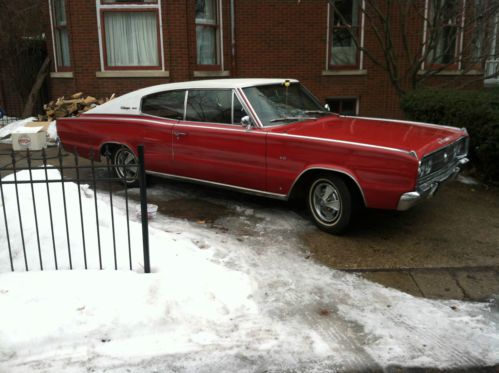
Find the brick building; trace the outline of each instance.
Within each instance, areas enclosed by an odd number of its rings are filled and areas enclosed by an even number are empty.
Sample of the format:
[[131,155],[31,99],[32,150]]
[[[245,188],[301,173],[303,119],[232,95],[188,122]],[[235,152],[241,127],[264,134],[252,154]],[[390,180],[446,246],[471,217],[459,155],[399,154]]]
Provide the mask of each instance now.
[[[368,52],[375,56],[384,56],[371,28],[367,27],[366,13],[362,11],[366,0],[336,0],[336,4],[343,10],[340,18],[328,0],[60,0],[45,0],[50,17],[51,28],[47,35],[48,50],[54,61],[50,78],[50,96],[55,97],[80,91],[97,96],[119,95],[138,88],[164,83],[198,79],[236,77],[278,77],[299,79],[318,97],[331,105],[334,110],[352,114],[386,117],[400,117],[399,96],[386,71],[368,58]],[[475,86],[483,86],[483,73],[479,64],[470,68],[463,65],[462,55],[468,53],[466,47],[469,36],[458,24],[471,6],[464,0],[420,0],[421,12],[430,13],[433,2],[445,6],[451,3],[461,14],[445,22],[445,39],[438,41],[435,48],[454,42],[438,59],[450,66],[425,81],[430,85],[444,83],[450,85],[468,83]],[[427,24],[414,16],[406,25],[413,31],[407,41],[410,50],[417,53],[428,30]],[[403,42],[397,20],[393,20],[394,52],[402,54]],[[358,37],[356,42],[346,28],[350,28]],[[418,68],[423,71],[429,68],[423,61]]]

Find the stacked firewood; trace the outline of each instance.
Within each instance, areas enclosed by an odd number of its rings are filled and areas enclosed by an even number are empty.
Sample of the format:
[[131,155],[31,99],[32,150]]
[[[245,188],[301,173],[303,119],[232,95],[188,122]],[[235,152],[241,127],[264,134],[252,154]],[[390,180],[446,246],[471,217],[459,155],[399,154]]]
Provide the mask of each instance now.
[[109,97],[97,99],[97,98],[90,96],[84,97],[82,92],[74,94],[68,99],[61,97],[44,105],[45,115],[39,115],[38,121],[51,121],[63,117],[68,117],[77,116],[99,105],[101,105],[115,98],[115,94]]

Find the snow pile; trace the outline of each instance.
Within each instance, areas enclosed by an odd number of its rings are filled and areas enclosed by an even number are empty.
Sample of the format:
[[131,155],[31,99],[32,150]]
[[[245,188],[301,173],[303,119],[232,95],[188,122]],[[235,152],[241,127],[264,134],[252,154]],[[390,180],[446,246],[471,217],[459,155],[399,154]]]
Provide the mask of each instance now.
[[[24,119],[15,121],[1,128],[0,129],[0,142],[2,143],[11,144],[11,135],[16,132],[20,132],[22,128],[34,122],[38,119],[34,117]],[[57,142],[58,138],[56,125],[56,121],[52,121],[48,126],[47,131],[47,139],[49,143],[53,143]]]
[[[235,237],[210,231],[202,226],[166,217],[159,213],[150,228],[151,256],[154,274],[140,274],[140,225],[131,221],[134,268],[138,271],[74,271],[10,273],[4,245],[5,237],[4,221],[0,220],[1,265],[0,286],[0,371],[16,372],[33,371],[140,371],[213,372],[379,370],[399,365],[444,368],[467,367],[499,363],[499,333],[497,313],[487,304],[435,301],[416,298],[314,263],[292,248],[289,237],[275,234],[265,246],[250,240],[242,243]],[[66,193],[71,214],[68,222],[72,249],[80,254],[75,256],[74,265],[82,269],[81,248],[77,243],[81,230],[77,207],[78,187],[66,182]],[[104,195],[97,195],[105,267],[113,268],[110,208]],[[4,185],[16,265],[23,265],[23,253],[18,243],[20,231],[16,230],[15,191]],[[88,249],[93,245],[94,193],[84,186],[82,192]],[[294,219],[271,210],[260,216],[262,233],[271,222],[284,230],[296,227]],[[33,222],[23,214],[26,244],[36,259],[29,264],[37,265],[37,247]],[[58,229],[55,233],[61,266],[67,266],[64,256],[66,237],[63,218],[57,214]],[[29,212],[32,207],[31,186],[19,186],[23,210]],[[121,201],[115,197],[119,207],[114,217],[119,237],[126,232]],[[44,183],[35,186],[36,205],[48,207]],[[53,213],[60,214],[62,200],[56,196],[58,186],[51,184]],[[42,237],[43,258],[53,255],[50,234]],[[127,245],[119,238],[117,252],[127,266]],[[58,171],[52,170],[48,177],[59,178]],[[250,210],[241,208],[242,215],[252,215]],[[34,173],[34,178],[44,178],[44,174]],[[39,212],[39,222],[48,218]],[[20,173],[16,177],[26,179],[28,175]],[[90,266],[96,268],[96,261],[89,260]]]
[[47,131],[49,141],[56,142],[58,141],[57,125],[55,120],[49,124]]
[[[73,268],[85,269],[85,258],[84,245],[85,241],[88,268],[98,269],[100,265],[98,252],[99,244],[96,220],[97,216],[94,201],[94,195],[87,185],[82,186],[80,195],[82,199],[83,224],[80,217],[78,186],[73,183],[64,183],[64,192],[62,183],[50,183],[50,207],[47,191],[47,187],[44,183],[34,184],[32,194],[30,184],[22,184],[18,186],[21,215],[21,224],[17,206],[15,186],[11,184],[4,184],[5,207],[8,212],[8,226],[13,255],[14,270],[25,270],[25,257],[29,269],[55,269],[56,261],[59,269],[70,269],[69,247],[72,253],[71,262]],[[103,268],[114,268],[113,241],[110,206],[103,201],[98,200],[98,206],[100,243]],[[127,268],[129,261],[125,216],[118,214],[115,220],[117,246],[127,248],[117,258],[119,268]],[[10,264],[7,250],[1,250],[0,255],[0,272],[9,271]],[[133,247],[139,247],[140,232],[133,225],[132,240]],[[47,180],[60,180],[61,176],[57,169],[47,171]],[[27,170],[16,173],[17,181],[30,180],[30,174]],[[32,179],[45,179],[45,172],[41,170],[33,170]],[[66,195],[66,203],[68,234],[66,234],[66,220],[64,211],[63,191]],[[38,232],[36,228],[33,201],[35,200],[38,225]],[[0,219],[1,233],[6,232],[2,215]],[[51,221],[55,222],[54,243],[52,238]],[[14,175],[8,175],[3,181],[14,181]],[[41,249],[41,259],[38,251],[38,233],[39,236]],[[137,264],[137,249],[131,252]],[[7,239],[0,234],[0,242],[6,243]],[[82,240],[82,225],[85,239]],[[26,255],[23,250],[23,240],[25,245]]]
[[19,128],[25,127],[28,124],[35,121],[37,119],[34,117],[19,120],[11,123],[1,128],[0,129],[0,140],[2,140],[10,136],[13,132]]

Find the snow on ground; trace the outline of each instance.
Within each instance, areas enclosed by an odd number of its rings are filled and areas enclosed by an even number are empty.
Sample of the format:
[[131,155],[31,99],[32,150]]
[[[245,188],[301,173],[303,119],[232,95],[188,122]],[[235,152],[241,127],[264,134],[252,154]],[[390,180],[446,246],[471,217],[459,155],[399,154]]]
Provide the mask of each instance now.
[[[334,270],[308,260],[299,246],[286,232],[301,229],[302,220],[293,214],[271,209],[261,213],[239,204],[229,206],[239,214],[225,219],[252,219],[260,236],[237,237],[182,220],[159,215],[149,225],[153,274],[141,274],[140,227],[134,216],[131,223],[134,271],[113,271],[112,237],[110,208],[105,194],[98,194],[98,207],[103,247],[103,265],[109,270],[99,271],[96,256],[94,193],[86,186],[81,192],[87,241],[88,263],[93,270],[10,272],[4,220],[0,217],[0,372],[49,371],[145,371],[212,372],[317,371],[380,369],[393,366],[451,368],[499,364],[499,316],[492,304],[429,300],[415,297],[375,284],[353,275]],[[72,262],[75,268],[84,268],[83,247],[77,243],[82,232],[78,211],[78,186],[66,182],[71,249],[76,253]],[[16,270],[22,270],[24,262],[13,186],[3,185]],[[60,186],[52,184],[52,208],[58,228],[54,233],[60,268],[69,268]],[[123,215],[124,200],[115,195],[119,267],[127,268],[126,220]],[[23,224],[30,268],[40,266],[34,220],[23,215]],[[50,221],[44,183],[34,187],[40,225]],[[42,260],[47,268],[54,256],[50,230],[45,226],[41,231]],[[23,211],[32,211],[31,186],[19,186]],[[156,186],[150,192],[170,195],[173,200],[184,192]],[[59,178],[58,171],[50,170],[49,178]],[[17,178],[30,178],[27,173],[18,173]],[[34,172],[33,178],[44,178],[44,174]]]

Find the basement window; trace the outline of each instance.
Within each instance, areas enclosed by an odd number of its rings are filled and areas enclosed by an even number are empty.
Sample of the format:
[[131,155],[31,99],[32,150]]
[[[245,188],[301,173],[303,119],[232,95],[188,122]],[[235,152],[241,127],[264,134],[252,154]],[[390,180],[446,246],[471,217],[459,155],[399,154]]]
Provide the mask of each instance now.
[[358,99],[349,97],[345,98],[339,97],[341,98],[330,98],[326,99],[326,102],[329,106],[331,112],[337,113],[341,115],[352,116],[358,116]]

